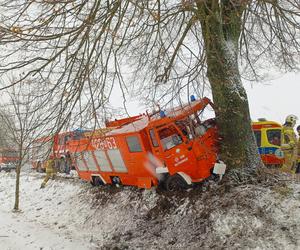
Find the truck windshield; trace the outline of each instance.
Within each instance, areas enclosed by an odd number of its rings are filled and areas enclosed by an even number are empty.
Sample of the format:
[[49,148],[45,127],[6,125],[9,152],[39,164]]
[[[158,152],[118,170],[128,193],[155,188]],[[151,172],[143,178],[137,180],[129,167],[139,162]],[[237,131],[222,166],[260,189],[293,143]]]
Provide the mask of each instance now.
[[275,145],[280,146],[281,144],[281,131],[280,129],[277,129],[273,130],[268,130],[267,132],[267,136],[269,143]]
[[176,122],[176,124],[180,129],[185,136],[190,139],[195,138],[202,136],[206,132],[208,128],[213,127],[215,124],[214,120],[215,116],[214,109],[210,106],[206,106],[203,110],[199,110],[192,114],[186,117],[186,118]]
[[184,136],[185,136],[189,139],[193,139],[194,138],[193,133],[194,133],[193,129],[193,125],[191,119],[190,120],[187,116],[187,118],[183,120],[177,121],[175,123],[180,130]]
[[161,141],[163,148],[165,151],[170,149],[182,143],[183,142],[182,138],[175,127],[174,126],[170,126],[159,130],[159,132],[158,133],[160,141]]

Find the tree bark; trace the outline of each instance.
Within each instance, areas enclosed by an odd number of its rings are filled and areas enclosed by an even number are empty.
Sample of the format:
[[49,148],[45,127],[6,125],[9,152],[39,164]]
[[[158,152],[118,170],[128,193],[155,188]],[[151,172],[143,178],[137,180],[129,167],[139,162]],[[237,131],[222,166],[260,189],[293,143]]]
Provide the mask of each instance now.
[[264,166],[258,153],[253,131],[252,133],[248,101],[246,93],[241,80],[238,63],[239,39],[241,28],[241,18],[243,10],[243,6],[232,6],[232,1],[223,1],[221,5],[217,0],[213,0],[208,3],[199,2],[198,7],[201,26],[204,37],[205,50],[207,58],[207,76],[211,85],[214,104],[221,142],[221,159],[231,168],[236,168],[247,167],[244,169],[252,170],[259,166]]
[[19,164],[18,162],[18,164],[16,168],[16,184],[15,195],[15,199],[14,210],[17,211],[19,210],[19,194],[20,180],[21,164],[21,159]]
[[[16,169],[16,181],[15,194],[15,198],[14,211],[19,211],[19,202],[20,184],[20,177],[21,169],[23,161],[24,156],[23,153],[23,141],[21,138],[21,142],[19,146],[19,156],[18,163]],[[22,138],[23,136],[23,132],[21,136]]]

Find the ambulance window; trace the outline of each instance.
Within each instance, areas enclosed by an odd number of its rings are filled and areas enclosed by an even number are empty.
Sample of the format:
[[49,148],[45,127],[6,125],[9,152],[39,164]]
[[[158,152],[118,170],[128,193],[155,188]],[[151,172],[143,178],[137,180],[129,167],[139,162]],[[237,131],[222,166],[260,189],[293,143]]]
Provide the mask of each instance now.
[[164,151],[165,150],[168,150],[182,143],[183,141],[181,137],[178,132],[174,126],[170,126],[159,131],[159,137],[163,146]]
[[139,138],[136,136],[130,136],[126,137],[127,144],[129,148],[129,151],[132,152],[142,152],[142,148],[140,142],[139,143]]
[[255,139],[256,139],[256,143],[258,147],[261,147],[261,131],[254,131]]
[[150,129],[149,132],[152,143],[152,144],[154,147],[158,147],[159,146],[154,132],[154,129]]
[[281,144],[281,130],[279,129],[275,129],[277,130],[268,130],[267,132],[267,136],[269,143],[275,145],[280,146]]

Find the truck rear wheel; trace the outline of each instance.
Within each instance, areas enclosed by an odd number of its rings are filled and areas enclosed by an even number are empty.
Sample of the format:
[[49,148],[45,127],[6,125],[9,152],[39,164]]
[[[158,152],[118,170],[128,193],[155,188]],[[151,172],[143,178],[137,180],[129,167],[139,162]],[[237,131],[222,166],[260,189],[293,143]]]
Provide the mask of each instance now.
[[103,182],[99,176],[92,176],[91,184],[94,186],[100,186],[104,184]]
[[165,182],[165,189],[168,191],[174,192],[175,191],[183,190],[188,188],[188,184],[186,182],[180,175],[176,174],[175,175],[169,176],[167,178]]

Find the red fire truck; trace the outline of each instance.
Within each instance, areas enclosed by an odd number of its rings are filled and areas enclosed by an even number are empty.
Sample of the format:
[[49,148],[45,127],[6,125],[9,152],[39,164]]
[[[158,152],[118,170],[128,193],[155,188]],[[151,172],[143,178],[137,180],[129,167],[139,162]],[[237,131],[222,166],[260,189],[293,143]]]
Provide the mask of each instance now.
[[206,110],[213,112],[213,105],[208,98],[197,100],[193,97],[190,103],[171,110],[161,111],[151,114],[145,114],[133,117],[107,122],[105,129],[101,129],[87,133],[79,140],[70,140],[67,145],[80,178],[90,182],[95,185],[104,184],[120,184],[148,188],[163,183],[168,191],[185,187],[193,183],[201,182],[213,173],[223,175],[226,167],[222,162],[218,162],[218,139],[217,130],[214,118],[205,117]]
[[8,147],[2,147],[4,148],[0,148],[0,171],[4,171],[8,172],[15,169],[19,159],[18,154],[18,153],[15,149]]
[[68,147],[70,139],[74,142],[81,139],[83,135],[84,131],[78,129],[71,132],[58,133],[52,136],[48,136],[42,137],[36,140],[33,144],[31,153],[31,157],[32,167],[39,172],[45,172],[45,166],[46,160],[50,154],[55,155],[56,159],[56,166],[59,172],[64,173],[69,173],[72,168],[72,162],[70,158],[69,148]]
[[0,148],[0,164],[4,164],[13,163],[17,162],[19,158],[18,157],[18,153],[15,149],[6,147],[4,148]]

